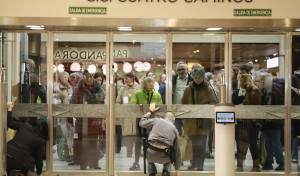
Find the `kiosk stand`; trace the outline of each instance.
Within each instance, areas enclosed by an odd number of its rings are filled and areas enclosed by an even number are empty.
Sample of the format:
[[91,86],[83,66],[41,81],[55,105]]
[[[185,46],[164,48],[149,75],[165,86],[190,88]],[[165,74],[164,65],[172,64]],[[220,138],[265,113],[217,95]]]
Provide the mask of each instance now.
[[220,89],[221,94],[220,103],[215,105],[216,116],[215,125],[215,176],[235,176],[235,109],[234,105],[229,103],[225,103],[225,99],[226,95],[225,92],[226,88],[225,85],[221,85]]

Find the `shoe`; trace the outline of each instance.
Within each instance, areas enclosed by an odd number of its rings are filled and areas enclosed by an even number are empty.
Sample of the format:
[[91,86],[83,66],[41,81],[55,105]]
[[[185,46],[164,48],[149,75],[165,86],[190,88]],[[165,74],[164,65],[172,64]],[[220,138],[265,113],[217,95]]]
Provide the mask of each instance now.
[[295,158],[293,158],[292,161],[292,163],[298,163],[298,160]]
[[73,161],[67,164],[70,166],[75,165],[78,165]]
[[99,166],[93,166],[95,167],[92,166],[88,168],[92,169],[96,169],[100,170],[103,169]]
[[169,171],[165,170],[163,170],[162,175],[163,176],[170,176],[170,175]]
[[279,164],[279,166],[274,170],[279,171],[284,171],[285,167],[284,169],[284,164]]
[[193,170],[197,167],[196,166],[192,164],[193,165],[188,166],[188,170]]
[[198,166],[197,169],[197,171],[203,171],[203,167],[202,166]]
[[273,168],[272,164],[267,164],[265,163],[262,168],[264,170],[272,170]]
[[150,173],[149,176],[155,176],[157,174],[153,173]]
[[131,170],[140,170],[140,165],[134,162],[133,165],[128,169]]
[[127,154],[127,157],[130,158],[132,157],[132,154]]
[[86,170],[86,167],[82,166],[80,166],[80,170]]

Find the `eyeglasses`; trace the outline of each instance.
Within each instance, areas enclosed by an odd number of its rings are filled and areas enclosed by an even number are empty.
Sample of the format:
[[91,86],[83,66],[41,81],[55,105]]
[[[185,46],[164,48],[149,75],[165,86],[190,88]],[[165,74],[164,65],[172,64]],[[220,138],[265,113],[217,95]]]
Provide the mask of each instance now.
[[183,68],[182,69],[178,69],[177,72],[181,71],[185,71],[187,69]]

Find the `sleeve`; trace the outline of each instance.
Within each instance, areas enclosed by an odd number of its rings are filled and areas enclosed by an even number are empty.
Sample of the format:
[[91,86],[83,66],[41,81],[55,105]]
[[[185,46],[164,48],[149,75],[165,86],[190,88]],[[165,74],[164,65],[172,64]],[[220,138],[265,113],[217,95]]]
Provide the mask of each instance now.
[[245,96],[238,96],[239,90],[238,88],[237,90],[235,90],[232,94],[232,103],[236,105],[241,104],[243,103],[244,97]]
[[23,126],[24,124],[24,122],[18,121],[12,119],[12,113],[13,112],[9,111],[7,113],[7,127],[13,129],[13,130],[17,130]]
[[176,139],[174,141],[174,149],[176,157],[176,159],[174,163],[175,170],[179,170],[182,163],[181,153],[180,148],[179,142],[178,138],[179,139],[178,135],[176,135]]
[[158,101],[157,105],[158,104],[163,104],[162,98],[160,94],[158,92],[154,92],[157,93]]
[[121,104],[123,104],[123,100],[122,99],[124,92],[125,88],[124,90],[124,87],[121,88],[116,100],[116,103]]
[[145,114],[141,119],[139,123],[139,126],[142,128],[151,129],[153,127],[155,119],[150,119],[149,120],[150,116],[149,114]]
[[188,88],[189,86],[185,88],[181,101],[181,104],[188,104],[188,95],[189,97],[188,92]]
[[209,90],[210,100],[210,104],[216,104],[217,103],[217,99],[214,89],[213,90],[212,86],[209,86]]
[[39,144],[36,149],[35,158],[36,169],[37,175],[40,175],[42,173],[43,163],[43,157],[44,149],[43,151],[44,147],[44,144]]

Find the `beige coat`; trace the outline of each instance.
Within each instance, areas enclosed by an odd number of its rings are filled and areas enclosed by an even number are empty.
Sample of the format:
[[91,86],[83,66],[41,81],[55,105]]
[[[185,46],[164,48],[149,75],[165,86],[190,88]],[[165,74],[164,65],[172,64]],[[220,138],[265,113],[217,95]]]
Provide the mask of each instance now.
[[[188,84],[190,85],[186,87],[181,101],[182,104],[193,104],[192,93],[192,87],[194,90],[195,104],[215,104],[216,102],[216,97],[212,87],[211,87],[209,83],[205,82],[203,86],[198,90],[194,87],[194,83],[193,81]],[[208,135],[209,131],[209,129],[202,129],[197,126],[197,119],[195,118],[193,119],[184,119],[183,122],[183,130],[185,134],[189,136],[196,135]],[[200,116],[196,118],[201,118],[201,113]]]
[[[117,98],[116,103],[120,104],[124,104],[123,100],[124,97],[128,97],[128,102],[126,103],[129,103],[132,98],[134,94],[137,90],[140,90],[140,85],[135,82],[134,82],[133,86],[124,85],[120,90]],[[136,135],[136,119],[132,118],[123,118],[122,121],[122,135],[125,136]]]

